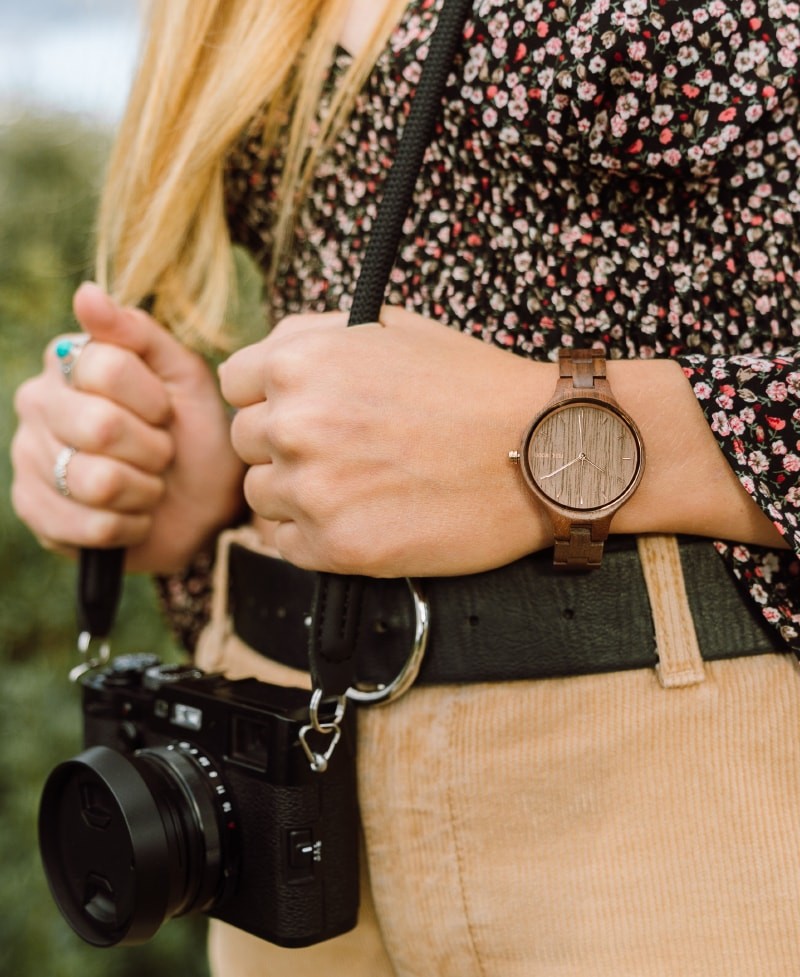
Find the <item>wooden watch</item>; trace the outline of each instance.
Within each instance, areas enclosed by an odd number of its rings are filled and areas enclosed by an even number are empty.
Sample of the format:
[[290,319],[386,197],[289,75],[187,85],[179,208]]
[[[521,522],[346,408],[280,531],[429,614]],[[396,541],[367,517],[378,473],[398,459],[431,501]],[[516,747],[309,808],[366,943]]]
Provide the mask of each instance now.
[[631,418],[615,401],[606,374],[605,352],[597,349],[560,349],[559,354],[559,378],[553,398],[533,420],[523,436],[520,450],[511,452],[509,457],[520,465],[526,484],[548,514],[554,530],[554,565],[572,569],[591,569],[599,566],[613,515],[631,496],[639,484],[644,470],[645,454],[640,432]]

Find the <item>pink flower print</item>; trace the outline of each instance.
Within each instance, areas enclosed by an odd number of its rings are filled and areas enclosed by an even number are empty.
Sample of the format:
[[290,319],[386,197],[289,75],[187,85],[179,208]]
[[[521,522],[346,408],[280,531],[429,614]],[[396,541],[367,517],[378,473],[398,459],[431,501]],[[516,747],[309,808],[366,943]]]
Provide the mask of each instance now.
[[672,34],[676,41],[683,43],[687,42],[693,37],[694,31],[692,23],[688,20],[685,19],[678,22],[672,26]]
[[740,415],[745,424],[752,425],[755,421],[755,410],[751,407],[746,407],[741,410]]
[[626,121],[619,115],[615,114],[611,119],[611,130],[613,135],[617,138],[621,138],[627,132],[628,126]]
[[762,474],[769,470],[769,464],[767,456],[760,450],[756,450],[749,453],[747,459],[747,463],[750,469],[756,474]]
[[723,410],[712,414],[711,430],[722,437],[727,437],[731,432],[727,415]]
[[730,122],[735,118],[737,114],[737,109],[732,106],[723,110],[719,115],[719,120],[723,122]]

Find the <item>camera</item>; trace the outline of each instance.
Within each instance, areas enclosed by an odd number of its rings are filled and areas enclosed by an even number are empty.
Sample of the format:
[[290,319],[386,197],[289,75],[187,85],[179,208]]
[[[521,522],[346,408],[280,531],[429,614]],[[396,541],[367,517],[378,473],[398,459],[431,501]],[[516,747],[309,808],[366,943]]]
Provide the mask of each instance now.
[[234,681],[185,665],[165,665],[152,655],[125,655],[81,680],[85,751],[54,768],[43,789],[39,818],[40,850],[50,889],[64,917],[80,937],[96,946],[141,943],[152,937],[167,918],[201,911],[268,941],[287,947],[307,946],[345,932],[355,926],[358,906],[358,827],[355,776],[355,728],[350,714],[340,722],[341,735],[324,772],[313,771],[308,760],[309,737],[326,737],[308,726],[310,692],[247,679]]

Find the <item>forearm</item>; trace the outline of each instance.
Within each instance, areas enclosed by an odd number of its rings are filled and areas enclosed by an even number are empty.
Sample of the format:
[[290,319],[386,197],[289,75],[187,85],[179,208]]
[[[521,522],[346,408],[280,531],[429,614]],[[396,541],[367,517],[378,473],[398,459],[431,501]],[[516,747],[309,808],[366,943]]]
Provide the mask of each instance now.
[[670,360],[610,361],[608,373],[616,397],[635,419],[641,430],[647,453],[645,473],[639,488],[629,503],[620,510],[612,525],[612,531],[618,533],[664,532],[693,534],[769,546],[785,547],[785,542],[770,520],[749,496],[726,460],[679,365]]

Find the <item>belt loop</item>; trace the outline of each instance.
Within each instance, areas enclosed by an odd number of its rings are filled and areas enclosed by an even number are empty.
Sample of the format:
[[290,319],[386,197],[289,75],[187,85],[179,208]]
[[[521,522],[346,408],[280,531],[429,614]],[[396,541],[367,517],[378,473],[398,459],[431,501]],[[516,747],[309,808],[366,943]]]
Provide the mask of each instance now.
[[650,602],[654,625],[656,646],[659,662],[655,669],[663,688],[678,688],[701,683],[705,678],[705,670],[686,591],[678,541],[674,535],[653,534],[637,537],[637,546]]

